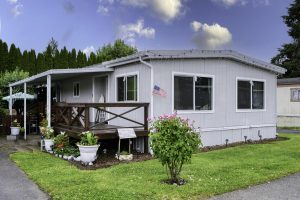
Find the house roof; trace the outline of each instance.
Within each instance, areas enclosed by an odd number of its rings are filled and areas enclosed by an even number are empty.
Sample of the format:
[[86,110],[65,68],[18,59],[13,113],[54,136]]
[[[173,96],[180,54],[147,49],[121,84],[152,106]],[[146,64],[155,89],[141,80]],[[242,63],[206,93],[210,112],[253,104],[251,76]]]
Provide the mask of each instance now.
[[46,80],[47,75],[52,75],[52,78],[58,78],[56,79],[63,78],[79,75],[77,74],[87,73],[85,74],[91,73],[89,74],[100,72],[109,72],[114,71],[114,69],[106,68],[104,67],[100,64],[97,65],[93,65],[92,67],[65,69],[55,69],[49,70],[33,76],[27,78],[10,84],[8,85],[11,87],[19,85],[30,82],[41,82]]
[[287,71],[284,68],[250,57],[237,52],[232,50],[150,50],[146,51],[142,51],[132,55],[125,57],[106,62],[102,63],[105,67],[111,68],[122,65],[127,64],[134,62],[138,62],[140,58],[144,60],[159,59],[186,59],[209,58],[221,58],[225,59],[234,60],[240,62],[256,67],[271,71],[278,74],[283,74]]
[[259,68],[270,71],[277,74],[284,74],[286,71],[286,69],[280,67],[257,59],[249,57],[232,50],[150,50],[146,51],[141,51],[135,54],[110,61],[104,62],[101,64],[97,64],[83,68],[69,69],[55,69],[44,72],[30,77],[16,82],[8,85],[11,87],[19,85],[24,83],[31,82],[39,82],[45,81],[46,75],[53,75],[52,77],[60,78],[64,78],[77,75],[83,73],[108,72],[114,71],[114,67],[136,62],[140,62],[142,58],[143,60],[164,59],[200,59],[198,58],[207,59],[212,58],[227,59],[232,60],[250,65]]
[[277,85],[291,85],[300,84],[300,77],[295,77],[297,78],[288,78],[278,79],[277,81]]

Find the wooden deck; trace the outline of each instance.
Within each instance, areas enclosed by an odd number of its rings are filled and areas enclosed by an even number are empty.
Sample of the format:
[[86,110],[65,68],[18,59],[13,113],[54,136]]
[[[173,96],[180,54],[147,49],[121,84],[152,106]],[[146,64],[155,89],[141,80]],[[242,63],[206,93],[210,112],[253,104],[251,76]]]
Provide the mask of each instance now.
[[[135,131],[137,136],[140,137],[148,136],[148,111],[149,103],[57,103],[55,106],[55,115],[54,128],[56,132],[64,131],[70,136],[76,138],[80,138],[80,134],[84,131],[92,131],[100,140],[109,139],[114,139],[118,138],[117,129],[120,128],[133,128]],[[100,122],[90,122],[89,112],[91,107],[103,113],[108,113],[111,117],[104,120]],[[143,108],[143,123],[137,121],[124,116],[127,114],[141,108]],[[131,123],[136,125],[134,126],[123,126],[111,125],[108,123],[118,118],[120,118]],[[119,114],[111,112],[106,108],[110,108],[108,107],[127,108],[127,110]]]

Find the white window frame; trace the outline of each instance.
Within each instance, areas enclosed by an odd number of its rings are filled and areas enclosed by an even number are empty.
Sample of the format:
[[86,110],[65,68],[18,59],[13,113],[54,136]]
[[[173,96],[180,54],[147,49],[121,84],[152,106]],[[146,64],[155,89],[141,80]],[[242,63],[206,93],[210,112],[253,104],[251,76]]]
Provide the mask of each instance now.
[[[245,77],[236,77],[236,112],[265,112],[266,110],[266,91],[267,87],[266,80],[264,79],[260,79]],[[252,82],[254,81],[263,82],[264,84],[264,108],[262,109],[253,109],[252,106],[252,86],[251,84],[250,104],[251,108],[249,109],[239,109],[238,106],[238,81],[248,81]]]
[[[129,72],[131,73],[126,73],[118,75],[115,76],[115,102],[135,102],[139,102],[139,72]],[[136,75],[137,77],[137,99],[136,101],[134,100],[130,100],[118,101],[118,84],[117,82],[118,78],[122,77],[126,77],[127,80],[127,77],[131,76],[135,76]],[[127,99],[127,84],[125,84],[125,99]]]
[[[73,97],[76,98],[80,97],[80,83],[78,80],[77,82],[73,82],[73,89],[72,87],[73,91],[72,89]],[[75,96],[74,93],[74,88],[77,83],[78,85],[78,96]]]
[[[202,114],[208,113],[206,114],[214,113],[215,111],[215,77],[214,75],[206,74],[185,73],[183,72],[172,72],[172,109],[173,113],[176,112],[179,114],[195,114],[204,113]],[[175,110],[175,106],[174,101],[175,100],[174,83],[175,76],[188,77],[193,77],[193,110]],[[195,110],[195,78],[197,77],[201,77],[212,78],[212,91],[213,89],[212,96],[212,109],[210,110]]]

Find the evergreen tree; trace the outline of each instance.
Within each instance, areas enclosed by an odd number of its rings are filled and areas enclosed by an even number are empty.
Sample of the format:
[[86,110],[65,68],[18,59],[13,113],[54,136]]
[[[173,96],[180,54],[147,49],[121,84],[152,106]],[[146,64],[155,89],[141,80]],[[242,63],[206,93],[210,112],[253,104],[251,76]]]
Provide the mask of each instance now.
[[44,53],[45,62],[44,67],[45,70],[52,69],[54,65],[54,60],[52,56],[52,50],[50,45],[48,45],[45,52]]
[[89,57],[88,62],[87,64],[90,65],[96,64],[97,62],[97,57],[95,53],[93,52],[91,52]]
[[21,65],[20,65],[23,70],[29,72],[29,56],[27,51],[26,49],[23,53]]
[[76,63],[77,56],[76,49],[73,48],[71,52],[69,52],[68,59],[69,67],[72,68],[76,68],[77,66],[77,61]]
[[60,53],[59,57],[60,55],[60,61],[59,68],[63,69],[64,68],[70,68],[69,65],[68,57],[69,53],[66,47],[63,47],[65,48],[61,49]]
[[4,41],[3,43],[1,39],[0,41],[0,72],[2,72],[6,70],[8,66],[8,47],[6,43]]
[[47,70],[45,62],[45,58],[43,53],[39,53],[37,57],[36,66],[34,74],[37,74]]
[[272,58],[271,62],[274,64],[281,66],[287,69],[287,71],[284,77],[299,77],[300,75],[300,0],[294,0],[294,1],[290,6],[288,9],[288,15],[284,16],[283,15],[283,20],[286,25],[287,25],[288,29],[288,33],[291,38],[292,38],[292,42],[291,43],[283,44],[281,48],[279,50],[279,54]]
[[29,58],[28,63],[29,69],[28,73],[29,71],[30,75],[36,74],[36,55],[35,50],[31,49],[31,51],[29,53]]
[[86,66],[87,62],[87,58],[85,54],[81,51],[79,49],[77,57],[77,66],[80,68]]
[[8,63],[7,70],[9,71],[13,71],[18,65],[19,63],[20,65],[21,58],[21,54],[19,48],[18,50],[14,44],[11,44],[8,55]]

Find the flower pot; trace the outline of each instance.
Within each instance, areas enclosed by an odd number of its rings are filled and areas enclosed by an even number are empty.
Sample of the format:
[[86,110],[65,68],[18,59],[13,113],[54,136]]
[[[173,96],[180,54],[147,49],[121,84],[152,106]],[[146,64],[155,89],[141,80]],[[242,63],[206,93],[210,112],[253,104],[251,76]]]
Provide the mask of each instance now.
[[80,155],[80,160],[85,163],[89,163],[95,161],[97,157],[97,151],[100,145],[86,146],[80,145],[76,145],[79,147]]
[[44,139],[45,147],[46,151],[48,152],[52,152],[52,147],[54,144],[53,139]]
[[130,155],[119,155],[119,158],[117,158],[121,161],[129,161],[133,160],[133,154],[128,154]]
[[11,129],[11,135],[17,136],[18,134],[19,136],[20,131],[20,127],[10,127]]

